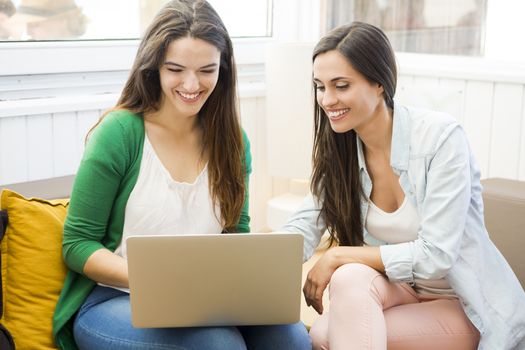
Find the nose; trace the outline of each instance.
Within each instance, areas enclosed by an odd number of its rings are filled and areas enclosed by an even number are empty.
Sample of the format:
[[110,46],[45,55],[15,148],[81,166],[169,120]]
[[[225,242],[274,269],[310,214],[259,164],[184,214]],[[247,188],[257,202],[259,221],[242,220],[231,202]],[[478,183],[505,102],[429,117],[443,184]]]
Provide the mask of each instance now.
[[184,90],[187,92],[191,93],[196,92],[199,88],[199,81],[198,77],[195,73],[191,72],[187,72],[189,73],[184,77],[183,86]]
[[320,103],[323,107],[327,107],[335,105],[337,103],[337,99],[334,93],[328,89],[326,89],[322,94],[320,99]]

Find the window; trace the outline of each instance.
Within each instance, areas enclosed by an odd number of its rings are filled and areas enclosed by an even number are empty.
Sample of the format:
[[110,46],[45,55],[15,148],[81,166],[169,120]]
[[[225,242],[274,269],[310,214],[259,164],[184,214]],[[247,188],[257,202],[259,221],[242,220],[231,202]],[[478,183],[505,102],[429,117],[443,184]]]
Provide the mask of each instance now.
[[[20,41],[35,40],[40,41],[61,40],[138,39],[157,11],[168,1],[166,0],[14,0],[0,0],[0,41]],[[224,21],[232,37],[262,37],[271,36],[271,0],[209,0]]]
[[487,15],[487,0],[334,0],[328,0],[326,6],[326,31],[339,25],[356,21],[368,22],[382,28],[388,36],[393,46],[396,51],[438,54],[444,54],[478,56],[483,55],[484,49],[484,35]]
[[322,0],[324,10],[322,16],[324,23],[322,33],[337,26],[357,20],[371,23],[383,29],[389,37],[394,48],[397,52],[427,53],[431,54],[477,56],[496,60],[525,61],[525,47],[512,40],[520,31],[523,25],[522,15],[525,11],[525,2],[512,0]]

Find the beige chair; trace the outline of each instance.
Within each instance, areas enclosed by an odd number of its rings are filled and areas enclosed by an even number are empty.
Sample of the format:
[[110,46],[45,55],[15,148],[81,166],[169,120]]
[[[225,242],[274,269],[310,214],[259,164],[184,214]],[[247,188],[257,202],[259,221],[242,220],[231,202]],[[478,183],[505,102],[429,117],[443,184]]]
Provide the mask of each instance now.
[[520,281],[525,290],[525,185],[524,181],[511,180],[498,178],[487,179],[482,181],[485,213],[485,223],[491,239],[505,257]]

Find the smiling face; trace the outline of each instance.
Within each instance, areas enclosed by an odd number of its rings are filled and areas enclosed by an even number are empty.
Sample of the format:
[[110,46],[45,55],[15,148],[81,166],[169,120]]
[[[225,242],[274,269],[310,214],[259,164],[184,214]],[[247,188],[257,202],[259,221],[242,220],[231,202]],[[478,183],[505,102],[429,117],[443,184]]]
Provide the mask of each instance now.
[[185,37],[172,41],[169,45],[166,51],[166,56],[159,69],[160,82],[162,91],[161,105],[161,109],[170,109],[175,114],[182,117],[191,117],[196,116],[206,101],[213,91],[217,83],[219,75],[219,69],[221,53],[215,46],[203,40],[189,37]]
[[379,84],[370,82],[362,74],[355,70],[346,58],[335,49],[318,55],[313,62],[313,76],[316,87],[317,102],[324,111],[329,119],[332,129],[338,133],[343,133],[353,129],[357,131],[374,118],[385,105],[383,94],[383,89]]

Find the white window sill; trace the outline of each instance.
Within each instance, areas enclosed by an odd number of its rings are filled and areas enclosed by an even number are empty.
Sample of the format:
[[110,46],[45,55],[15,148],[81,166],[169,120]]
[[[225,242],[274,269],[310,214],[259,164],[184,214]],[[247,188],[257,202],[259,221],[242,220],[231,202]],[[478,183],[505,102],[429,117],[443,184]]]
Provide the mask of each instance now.
[[[35,74],[45,74],[85,72],[129,70],[133,62],[139,42],[139,40],[110,40],[104,41],[38,42],[18,42],[14,43],[6,42],[0,43],[0,76]],[[241,39],[233,39],[236,59],[237,64],[262,64],[264,60],[264,46],[274,39],[269,38]]]

